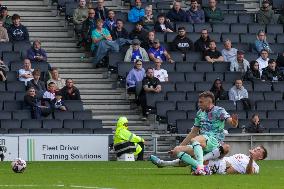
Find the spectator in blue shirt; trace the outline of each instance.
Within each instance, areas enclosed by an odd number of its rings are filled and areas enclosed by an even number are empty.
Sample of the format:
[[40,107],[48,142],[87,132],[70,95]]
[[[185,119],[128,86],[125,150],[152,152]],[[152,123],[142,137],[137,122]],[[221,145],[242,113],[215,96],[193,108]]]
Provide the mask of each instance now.
[[204,12],[200,7],[199,9],[199,4],[197,0],[191,0],[191,7],[187,12],[187,21],[194,24],[197,23],[204,23],[205,21],[205,17]]
[[174,1],[173,6],[173,8],[167,13],[166,17],[172,22],[185,22],[187,18],[186,18],[187,16],[185,11],[181,9],[181,3],[176,1]]
[[128,15],[128,20],[133,23],[136,23],[140,21],[145,15],[145,11],[141,6],[142,4],[140,0],[135,0],[135,7],[133,7],[130,11]]
[[137,82],[142,81],[145,75],[145,71],[142,65],[142,60],[137,59],[135,62],[134,68],[130,70],[128,74],[126,79],[127,87],[127,91],[130,92],[135,92],[136,90],[136,86]]
[[30,58],[30,60],[33,64],[34,62],[39,63],[46,63],[47,59],[47,55],[45,50],[41,48],[41,42],[38,40],[37,40],[33,42],[33,47],[31,47],[27,52],[27,56],[29,60]]
[[263,49],[269,52],[270,54],[272,51],[270,47],[269,44],[266,39],[266,35],[264,31],[262,30],[260,30],[257,35],[257,40],[255,42],[255,49],[259,54]]
[[160,43],[158,39],[155,39],[153,43],[153,47],[150,48],[148,52],[150,60],[154,62],[155,62],[157,58],[158,59],[162,60],[163,62],[167,61],[171,63],[174,63],[174,61],[171,57],[170,55],[164,47],[160,46]]
[[104,26],[103,27],[107,29],[111,32],[113,31],[116,26],[115,12],[113,10],[109,10],[108,12],[108,16],[105,21],[104,24]]

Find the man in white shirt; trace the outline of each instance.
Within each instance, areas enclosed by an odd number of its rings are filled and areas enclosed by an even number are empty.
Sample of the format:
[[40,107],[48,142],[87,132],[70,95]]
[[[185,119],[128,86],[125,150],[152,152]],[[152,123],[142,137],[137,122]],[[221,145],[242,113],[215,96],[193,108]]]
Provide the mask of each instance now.
[[269,58],[268,57],[269,54],[267,50],[263,49],[262,51],[261,49],[260,56],[256,61],[259,63],[259,69],[261,76],[262,74],[262,69],[267,67],[268,65]]
[[[222,156],[215,156],[218,158],[212,159],[208,159],[204,155],[204,160],[209,162],[206,163],[208,168],[212,174],[258,174],[259,172],[259,167],[255,161],[262,160],[266,158],[267,156],[267,151],[264,147],[264,146],[261,145],[249,150],[249,155],[241,154],[237,154],[230,156],[222,158]],[[153,164],[157,165],[160,168],[170,166],[180,167],[184,167],[185,165],[178,159],[170,161],[166,161],[162,160],[155,156],[151,155],[150,158]]]
[[168,80],[168,75],[166,70],[161,68],[161,66],[162,60],[160,59],[155,59],[154,61],[155,65],[154,72],[154,77],[158,78],[160,81],[161,82],[167,82]]
[[224,61],[229,62],[231,62],[236,59],[237,53],[238,50],[236,48],[232,48],[232,45],[230,40],[228,39],[227,38],[224,42],[224,48],[221,53],[222,53],[223,59],[224,57]]
[[232,72],[237,71],[235,72],[240,72],[244,73],[248,70],[250,66],[248,61],[244,58],[244,51],[240,50],[239,51],[238,49],[236,58],[232,61],[231,62],[230,67],[230,71]]

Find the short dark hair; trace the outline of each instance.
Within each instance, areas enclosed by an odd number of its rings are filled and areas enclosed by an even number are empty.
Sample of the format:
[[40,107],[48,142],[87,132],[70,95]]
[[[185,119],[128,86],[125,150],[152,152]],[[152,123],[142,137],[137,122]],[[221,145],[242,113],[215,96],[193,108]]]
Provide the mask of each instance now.
[[178,32],[180,30],[186,30],[184,26],[182,26],[178,28]]
[[266,148],[262,145],[259,146],[263,149],[263,153],[262,156],[263,154],[262,160],[267,158],[268,153]]
[[259,52],[261,53],[265,51],[265,52],[269,53],[268,50],[264,49],[263,49]]
[[16,14],[13,14],[12,19],[13,21],[17,19],[20,19],[20,15]]
[[154,69],[150,67],[146,69],[146,73],[149,71],[147,70],[152,70]]
[[41,75],[41,73],[40,69],[36,69],[31,73],[34,75]]
[[117,19],[116,22],[117,24],[119,21],[123,23],[125,22],[121,19]]
[[273,59],[270,59],[268,62],[268,64],[270,64],[274,62],[276,63],[277,62]]
[[191,3],[196,2],[199,4],[199,1],[197,0],[191,0]]
[[216,41],[212,39],[212,40],[209,41],[209,43],[213,43],[212,42],[216,43]]
[[51,72],[59,69],[56,67],[52,67],[51,70]]
[[198,97],[200,98],[204,97],[202,98],[211,98],[212,102],[215,103],[215,97],[213,93],[209,91],[205,91],[201,93],[200,93]]
[[55,84],[54,82],[50,82],[49,84],[48,82],[48,86],[52,85],[52,84],[56,85]]

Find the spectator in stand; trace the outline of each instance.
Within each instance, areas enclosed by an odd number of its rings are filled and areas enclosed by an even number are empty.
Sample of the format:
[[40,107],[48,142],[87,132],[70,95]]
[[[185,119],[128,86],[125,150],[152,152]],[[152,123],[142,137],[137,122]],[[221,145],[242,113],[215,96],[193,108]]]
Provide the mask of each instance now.
[[9,27],[7,31],[8,31],[9,39],[11,42],[24,41],[29,41],[29,34],[27,28],[21,24],[20,16],[18,14],[14,14],[12,17],[13,24]]
[[21,81],[25,82],[26,87],[27,86],[27,82],[33,79],[33,75],[32,74],[34,70],[34,69],[31,68],[31,63],[29,59],[24,59],[23,64],[23,69],[21,69],[18,71],[19,77],[19,81]]
[[12,18],[8,13],[8,11],[7,7],[3,6],[1,8],[1,15],[0,19],[3,21],[4,25],[5,28],[9,28],[13,23]]
[[160,93],[162,90],[161,85],[159,79],[155,78],[154,76],[154,72],[153,68],[148,68],[146,71],[146,77],[142,80],[142,84],[143,88],[140,95],[139,100],[140,98],[140,103],[142,108],[143,120],[147,120],[147,108],[146,97],[146,93]]
[[7,31],[7,29],[3,26],[3,22],[4,21],[0,20],[0,42],[9,42],[9,37]]
[[81,45],[85,47],[85,50],[89,52],[91,49],[92,40],[91,37],[92,31],[96,28],[96,24],[95,11],[94,9],[89,9],[88,16],[88,17],[82,24],[82,30],[81,35],[79,41],[79,45]]
[[153,47],[154,42],[155,38],[155,33],[156,32],[152,31],[148,33],[146,41],[143,43],[142,42],[142,47],[147,50],[148,50],[152,47]]
[[224,61],[224,59],[221,53],[221,52],[218,51],[216,47],[216,44],[214,40],[211,40],[209,44],[209,49],[204,52],[204,58],[207,62],[212,63],[216,62],[220,62]]
[[281,54],[279,54],[276,61],[277,65],[278,66],[280,70],[284,71],[284,52]]
[[229,91],[229,100],[234,101],[236,104],[236,101],[243,99],[243,98],[247,99],[248,98],[248,94],[247,90],[243,87],[243,83],[241,79],[236,79],[235,84]]
[[59,75],[58,69],[54,67],[52,68],[51,69],[51,78],[47,81],[47,85],[48,84],[52,82],[55,83],[56,87],[56,89],[57,91],[61,89],[65,86],[65,80],[60,78]]
[[7,77],[6,72],[9,71],[8,67],[6,66],[2,60],[0,60],[0,81],[6,81]]
[[128,74],[126,78],[127,90],[129,92],[136,92],[136,84],[140,81],[142,81],[145,75],[145,68],[144,70],[142,60],[137,59],[137,60],[134,61],[134,68],[131,69]]
[[98,0],[97,3],[97,7],[95,9],[96,15],[96,19],[100,19],[105,20],[107,17],[108,10],[104,5],[104,0]]
[[256,61],[251,61],[250,64],[250,69],[248,70],[247,71],[245,75],[244,76],[244,80],[247,81],[252,81],[250,82],[259,81],[261,79],[260,74],[259,67],[259,63]]
[[32,86],[31,88],[29,88],[25,96],[24,97],[24,104],[25,108],[30,109],[31,111],[31,115],[32,119],[38,119],[42,117],[43,116],[48,116],[50,113],[50,108],[47,106],[42,106],[40,101],[37,96],[36,91]]
[[209,6],[204,8],[205,18],[206,22],[215,23],[221,23],[224,19],[222,11],[218,8],[217,8],[216,4],[217,4],[216,0],[209,0]]
[[157,18],[157,22],[155,23],[154,28],[155,32],[173,32],[174,30],[174,29],[170,23],[170,22],[167,21],[164,15],[159,15]]
[[159,59],[155,59],[155,68],[153,69],[154,73],[154,77],[159,79],[160,82],[168,82],[168,74],[166,70],[161,68],[162,61]]
[[181,9],[181,3],[177,1],[174,1],[173,4],[173,8],[168,12],[166,16],[170,21],[171,22],[186,22],[187,20],[187,15],[185,11]]
[[147,36],[147,32],[143,27],[141,22],[137,22],[134,29],[130,34],[130,39],[139,39],[142,43],[146,41]]
[[109,31],[105,28],[103,28],[103,20],[99,19],[98,18],[96,25],[96,29],[92,31],[92,41],[93,39],[92,49],[94,56],[93,64],[97,67],[100,66],[99,64],[102,60],[107,54],[107,53],[111,51],[114,52],[118,52],[119,50],[119,45],[114,41],[113,41]]
[[203,23],[205,22],[205,18],[204,11],[200,8],[200,4],[199,4],[198,0],[191,0],[191,6],[189,10],[187,12],[187,21],[193,24]]
[[275,23],[275,17],[274,12],[271,8],[269,2],[270,1],[264,0],[263,0],[262,4],[262,8],[261,6],[260,9],[257,13],[257,22],[260,24],[271,24]]
[[146,29],[148,31],[152,31],[155,23],[155,19],[154,18],[152,9],[152,5],[148,5],[150,6],[146,6],[145,9],[146,14],[145,15],[142,19],[142,23],[145,30]]
[[195,51],[204,52],[209,49],[209,44],[211,40],[208,34],[208,30],[206,29],[202,29],[200,38],[194,43]]
[[228,100],[228,92],[224,90],[223,85],[222,87],[222,82],[219,78],[215,80],[210,90],[214,95],[215,96],[215,100]]
[[185,27],[179,27],[178,30],[178,35],[177,35],[172,43],[172,49],[178,51],[180,51],[181,52],[184,57],[186,53],[187,52],[192,51],[194,47],[193,46],[193,42],[186,36],[186,32]]
[[62,95],[62,99],[65,100],[81,100],[80,93],[79,89],[74,86],[74,83],[72,79],[67,79],[66,82],[66,84],[60,91]]
[[138,39],[134,39],[133,41],[132,39],[132,44],[127,51],[124,59],[124,62],[136,62],[136,60],[149,61],[149,58],[147,53],[145,49],[140,46],[141,44],[141,43]]
[[284,25],[284,6],[281,10],[280,15],[279,15],[277,23],[280,24]]
[[169,61],[167,62],[174,63],[174,61],[171,57],[170,55],[165,48],[161,46],[159,40],[157,39],[155,39],[153,43],[153,47],[150,48],[148,52],[150,60],[154,62],[158,59],[162,60],[162,62]]
[[237,51],[239,51],[235,48],[232,48],[232,45],[230,40],[228,39],[227,38],[224,42],[224,49],[222,51],[222,55],[224,59],[224,61],[229,62],[231,62],[236,59],[237,55]]
[[27,52],[27,56],[33,64],[34,63],[46,63],[47,61],[47,55],[45,50],[41,48],[41,42],[39,40],[35,40],[33,43],[33,45]]
[[263,133],[265,129],[261,124],[260,121],[259,115],[257,114],[253,114],[250,120],[250,122],[245,128],[245,132],[248,133]]
[[235,71],[238,72],[246,73],[250,66],[248,61],[245,59],[244,58],[244,51],[240,50],[238,50],[237,53],[237,55],[235,59],[231,61],[230,67],[230,71],[233,72]]
[[54,110],[66,111],[67,109],[65,105],[64,100],[62,98],[62,93],[61,95],[60,91],[56,91],[55,94],[55,98],[50,102],[51,106],[51,108],[54,112]]
[[260,51],[264,49],[267,50],[270,54],[272,51],[270,47],[269,44],[266,39],[266,35],[264,31],[262,30],[260,30],[257,35],[257,40],[255,42],[255,49],[258,53],[262,52]]
[[112,39],[117,42],[120,47],[126,44],[131,44],[131,40],[128,39],[129,37],[128,31],[123,27],[124,25],[123,21],[121,19],[117,19],[116,24],[116,26],[111,32]]
[[111,32],[113,31],[116,26],[115,12],[113,10],[109,10],[108,12],[108,16],[104,22],[104,26],[103,27],[107,29]]
[[141,0],[135,0],[135,7],[132,8],[128,14],[128,21],[134,23],[140,22],[141,20],[145,15],[145,11],[142,7],[141,8],[142,4]]
[[86,0],[80,0],[79,2],[79,6],[75,9],[73,15],[73,19],[74,29],[76,34],[80,34],[82,31],[82,24],[88,17],[88,8],[86,6]]
[[40,80],[41,72],[39,69],[35,69],[33,72],[33,79],[27,82],[27,87],[28,89],[32,87],[36,90],[36,94],[39,99],[41,99],[42,98],[44,93],[46,90],[45,84],[44,82]]
[[259,69],[261,75],[262,73],[263,68],[266,68],[268,65],[269,58],[268,57],[269,55],[267,50],[263,49],[262,51],[261,49],[260,56],[256,61],[259,63]]
[[44,101],[46,106],[51,107],[50,103],[54,98],[55,100],[56,85],[55,83],[51,82],[48,84],[47,91],[45,91],[42,97]]
[[284,79],[283,71],[282,73],[279,68],[278,68],[275,60],[274,59],[270,59],[268,62],[268,66],[267,67],[263,69],[261,79],[265,81],[270,81],[272,82],[283,81]]

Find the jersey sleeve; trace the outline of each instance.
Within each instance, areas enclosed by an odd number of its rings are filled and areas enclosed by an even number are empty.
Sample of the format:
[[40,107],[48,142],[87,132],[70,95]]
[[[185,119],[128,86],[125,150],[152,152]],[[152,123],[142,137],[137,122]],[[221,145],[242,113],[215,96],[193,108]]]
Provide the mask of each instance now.
[[217,115],[220,120],[220,121],[224,121],[229,118],[230,118],[230,114],[223,108],[220,107],[219,112],[218,110],[218,115]]
[[199,110],[196,115],[195,119],[194,120],[194,126],[197,127],[201,127],[201,120],[200,115],[201,111]]

